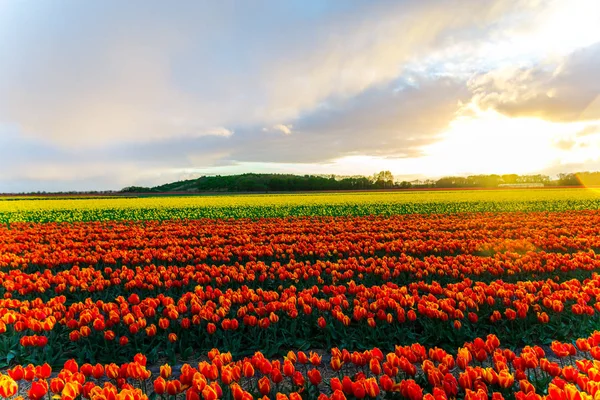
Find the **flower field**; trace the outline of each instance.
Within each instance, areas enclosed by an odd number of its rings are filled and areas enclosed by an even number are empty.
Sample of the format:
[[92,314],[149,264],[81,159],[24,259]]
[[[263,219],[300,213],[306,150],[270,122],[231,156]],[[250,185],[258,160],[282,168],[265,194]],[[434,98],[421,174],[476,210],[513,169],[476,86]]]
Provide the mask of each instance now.
[[110,220],[160,220],[214,218],[283,218],[291,216],[355,216],[413,214],[438,214],[466,212],[533,211],[555,211],[589,209],[600,209],[600,189],[572,188],[519,190],[475,190],[372,192],[306,193],[290,194],[228,195],[134,197],[111,198],[107,197],[64,199],[52,197],[36,198],[0,197],[0,223],[23,222],[64,222]]
[[[275,399],[360,398],[577,399],[600,397],[600,214],[597,193],[589,191],[475,191],[467,202],[464,192],[421,193],[334,194],[277,198],[262,205],[251,203],[261,196],[183,198],[36,200],[0,201],[0,324],[0,397],[125,399],[160,398],[248,399],[266,396]],[[517,193],[526,193],[526,199],[517,200]],[[219,198],[232,202],[213,205]]]

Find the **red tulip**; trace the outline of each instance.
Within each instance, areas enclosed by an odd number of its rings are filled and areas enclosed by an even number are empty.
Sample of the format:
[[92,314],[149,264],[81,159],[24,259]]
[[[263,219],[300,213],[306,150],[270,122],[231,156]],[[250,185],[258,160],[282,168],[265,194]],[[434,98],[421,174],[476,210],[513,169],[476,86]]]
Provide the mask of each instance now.
[[[173,396],[181,392],[181,382],[178,380],[170,380],[166,382],[166,391],[169,395]],[[160,377],[156,379],[162,379],[162,377]]]
[[263,395],[267,395],[269,394],[271,389],[270,386],[270,382],[268,377],[265,376],[260,379],[259,379],[257,384],[258,386],[259,392]]
[[163,377],[161,376],[160,376],[153,382],[154,392],[160,395],[164,394],[166,390],[167,383]]
[[308,379],[309,378],[310,383],[316,386],[320,384],[322,381],[322,379],[320,371],[316,369],[312,369],[307,372]]
[[50,381],[50,389],[53,393],[58,394],[62,392],[65,386],[65,382],[63,379],[59,378],[55,378]]
[[38,380],[33,382],[32,381],[31,387],[28,392],[28,395],[31,399],[36,400],[43,398],[47,393],[48,391],[48,385],[47,381],[43,380]]
[[366,391],[364,385],[360,382],[353,382],[352,385],[352,393],[357,399],[361,399],[365,397],[366,395]]

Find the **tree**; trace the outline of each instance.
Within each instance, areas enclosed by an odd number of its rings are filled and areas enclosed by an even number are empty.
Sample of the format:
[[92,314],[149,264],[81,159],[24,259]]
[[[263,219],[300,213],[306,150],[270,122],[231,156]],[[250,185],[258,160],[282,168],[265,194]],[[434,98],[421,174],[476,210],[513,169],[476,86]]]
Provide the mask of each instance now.
[[377,187],[381,187],[385,189],[386,188],[393,187],[394,178],[392,173],[389,171],[381,171],[378,173],[374,174],[373,179],[374,182]]

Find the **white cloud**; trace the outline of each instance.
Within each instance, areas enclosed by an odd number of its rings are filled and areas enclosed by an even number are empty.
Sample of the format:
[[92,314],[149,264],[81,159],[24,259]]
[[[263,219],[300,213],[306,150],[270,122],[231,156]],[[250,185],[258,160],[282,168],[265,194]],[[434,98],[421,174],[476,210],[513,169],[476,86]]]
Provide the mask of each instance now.
[[292,132],[293,125],[291,124],[283,125],[285,124],[275,124],[277,125],[273,125],[270,129],[268,128],[263,128],[263,131],[267,132],[272,131],[276,131],[285,135],[289,135],[293,133]]
[[232,136],[234,132],[233,131],[223,127],[218,127],[210,129],[209,129],[204,132],[200,132],[199,136],[208,135],[218,136],[227,137]]

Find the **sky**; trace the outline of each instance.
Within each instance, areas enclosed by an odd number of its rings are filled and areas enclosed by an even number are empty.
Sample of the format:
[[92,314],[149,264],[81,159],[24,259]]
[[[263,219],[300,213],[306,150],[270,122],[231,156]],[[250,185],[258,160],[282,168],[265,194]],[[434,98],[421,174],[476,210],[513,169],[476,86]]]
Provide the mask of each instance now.
[[149,186],[206,175],[257,172],[310,174],[367,175],[389,169],[398,180],[489,173],[548,174],[600,169],[600,0],[505,0],[325,1],[319,0],[257,1],[50,0],[0,0],[0,192],[114,190],[133,185]]

